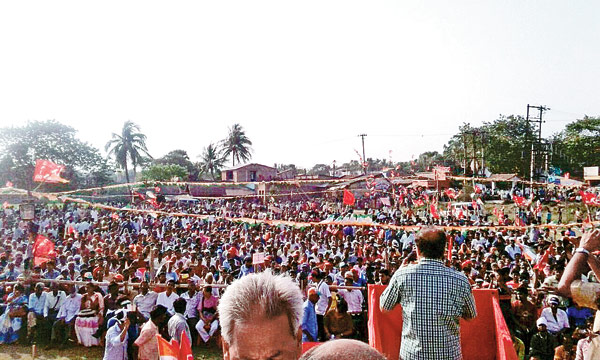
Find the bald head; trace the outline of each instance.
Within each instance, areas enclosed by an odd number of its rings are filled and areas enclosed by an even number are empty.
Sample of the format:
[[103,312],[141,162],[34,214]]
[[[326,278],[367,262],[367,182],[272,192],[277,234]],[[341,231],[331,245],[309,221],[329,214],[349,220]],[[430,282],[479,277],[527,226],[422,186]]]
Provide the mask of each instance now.
[[347,339],[340,339],[326,342],[321,345],[312,348],[301,356],[300,360],[336,360],[340,359],[355,360],[385,360],[386,358],[376,350],[367,344],[360,341]]
[[446,236],[445,231],[440,228],[434,227],[423,227],[417,234],[415,238],[415,242],[421,256],[426,258],[439,259],[443,258],[446,245]]

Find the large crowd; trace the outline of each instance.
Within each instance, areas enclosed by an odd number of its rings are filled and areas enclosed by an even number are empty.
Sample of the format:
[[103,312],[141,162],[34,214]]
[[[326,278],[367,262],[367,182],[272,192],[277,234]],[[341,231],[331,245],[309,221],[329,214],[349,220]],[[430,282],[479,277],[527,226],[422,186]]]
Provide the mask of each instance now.
[[[416,261],[414,226],[429,224],[454,227],[447,232],[449,244],[446,265],[464,273],[473,287],[499,289],[501,307],[520,359],[530,356],[542,360],[555,358],[555,353],[568,354],[556,359],[574,359],[578,341],[593,334],[593,311],[553,294],[581,235],[581,227],[544,228],[535,226],[509,229],[493,226],[513,224],[517,216],[526,224],[562,223],[562,211],[553,211],[555,202],[577,196],[575,192],[538,191],[530,206],[506,213],[484,208],[485,191],[467,206],[441,208],[437,217],[429,207],[414,206],[416,200],[438,198],[437,194],[420,189],[396,193],[398,201],[390,204],[376,196],[358,200],[356,206],[345,206],[339,197],[321,197],[292,200],[279,198],[200,200],[188,204],[164,203],[160,210],[169,213],[187,213],[191,216],[158,215],[144,202],[131,205],[125,210],[117,212],[69,202],[59,205],[37,205],[35,221],[20,220],[18,209],[7,207],[0,216],[0,344],[17,342],[63,347],[77,343],[83,346],[105,346],[109,354],[111,339],[127,337],[126,358],[157,359],[157,349],[151,334],[154,330],[166,338],[179,337],[183,331],[192,339],[193,347],[219,342],[219,299],[228,284],[251,273],[269,269],[275,274],[287,274],[297,283],[307,300],[315,304],[317,331],[304,331],[303,341],[326,341],[333,338],[367,339],[367,284],[387,284],[397,268]],[[30,267],[32,233],[45,236],[55,244],[54,255]],[[375,223],[400,226],[395,228],[366,224],[319,223],[328,219],[349,219],[358,212]],[[285,220],[313,224],[299,227],[273,223],[265,220]],[[570,215],[583,222],[584,208]],[[585,281],[598,282],[591,272],[582,277]],[[252,218],[257,222],[241,222],[235,218]],[[442,192],[439,200],[448,200]]]

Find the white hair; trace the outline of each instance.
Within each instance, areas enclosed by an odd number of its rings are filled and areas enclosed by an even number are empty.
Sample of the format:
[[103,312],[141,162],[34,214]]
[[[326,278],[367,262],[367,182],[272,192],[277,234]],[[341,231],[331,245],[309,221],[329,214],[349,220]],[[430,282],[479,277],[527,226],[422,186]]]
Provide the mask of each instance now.
[[219,303],[218,310],[221,321],[222,333],[223,338],[228,344],[232,344],[234,328],[236,324],[242,324],[258,317],[272,319],[285,314],[288,319],[291,335],[295,336],[300,324],[303,308],[303,301],[301,292],[298,286],[290,277],[282,275],[273,275],[270,270],[260,273],[247,275],[229,285]]

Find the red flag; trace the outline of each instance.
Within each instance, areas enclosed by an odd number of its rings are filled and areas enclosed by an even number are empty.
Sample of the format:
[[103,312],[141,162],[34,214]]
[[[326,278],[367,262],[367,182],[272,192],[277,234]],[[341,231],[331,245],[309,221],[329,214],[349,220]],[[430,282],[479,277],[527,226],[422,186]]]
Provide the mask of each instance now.
[[566,179],[570,179],[570,172],[569,174],[568,172],[564,174],[564,178]]
[[119,219],[119,215],[115,212],[114,211],[112,215],[111,216],[111,217],[113,220],[117,220]]
[[417,207],[423,207],[425,204],[422,199],[413,199],[412,201],[414,206]]
[[59,165],[49,160],[40,160],[36,160],[36,165],[33,177],[33,181],[37,182],[54,183],[67,183],[70,181],[61,177],[60,174],[66,167],[63,165]]
[[157,334],[159,357],[160,360],[178,360],[179,356],[179,351],[180,347],[178,342],[172,338],[170,342],[168,342],[163,338]]
[[179,360],[193,360],[193,356],[191,346],[190,340],[188,338],[187,334],[184,332],[182,332],[180,348],[179,353]]
[[48,261],[52,258],[56,257],[54,243],[47,238],[41,235],[37,235],[33,248],[34,266],[36,266]]
[[440,218],[440,216],[437,210],[437,207],[432,203],[430,206],[430,211],[433,218],[438,219]]
[[158,202],[157,202],[156,198],[148,198],[146,201],[155,208],[158,208],[159,206]]
[[529,205],[525,198],[520,196],[514,195],[513,198],[515,204],[520,207]]
[[600,202],[599,202],[597,197],[596,194],[581,191],[580,194],[582,197],[582,201],[583,201],[585,205],[592,205],[596,206],[600,205]]
[[451,188],[449,188],[445,190],[446,197],[447,195],[451,200],[455,200],[458,196],[458,194],[455,189]]
[[355,197],[353,194],[353,193],[346,189],[344,189],[343,198],[343,204],[346,205],[354,205],[355,201]]
[[533,268],[534,269],[543,270],[546,266],[548,262],[550,252],[553,250],[553,245],[551,245],[544,253],[538,262]]
[[5,187],[13,188],[11,187],[13,187],[13,183],[11,181],[7,181],[5,185]]
[[495,215],[498,219],[499,217],[499,212],[497,208],[498,207],[494,207],[493,211],[494,217]]
[[6,209],[10,207],[9,203],[6,201],[3,203],[3,208]]
[[474,189],[474,190],[476,194],[481,194],[482,192],[482,191],[481,187],[480,187],[476,185]]

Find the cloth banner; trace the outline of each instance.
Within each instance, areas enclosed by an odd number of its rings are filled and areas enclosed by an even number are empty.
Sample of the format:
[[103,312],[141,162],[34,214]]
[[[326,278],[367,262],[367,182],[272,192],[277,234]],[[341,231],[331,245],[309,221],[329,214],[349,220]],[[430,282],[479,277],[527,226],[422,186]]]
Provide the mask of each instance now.
[[[498,290],[473,290],[477,311],[477,317],[471,321],[460,320],[461,341],[463,360],[518,360],[509,336],[507,340],[505,336],[508,331],[500,309],[494,307],[493,301],[498,299]],[[386,286],[382,285],[368,285],[369,307],[369,317],[368,321],[369,335],[369,345],[376,349],[391,360],[399,360],[399,354],[402,330],[402,308],[398,304],[390,313],[382,313],[379,307],[379,299]]]
[[36,160],[36,165],[33,177],[33,181],[37,182],[54,183],[67,183],[70,181],[61,177],[60,174],[66,167],[63,165],[59,165],[49,160],[40,160]]

